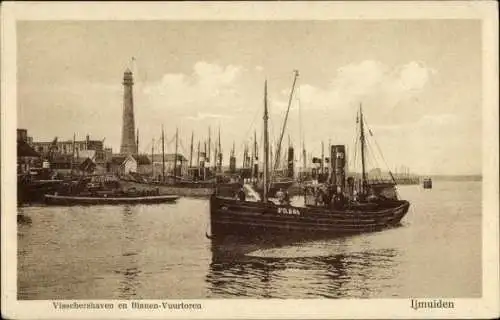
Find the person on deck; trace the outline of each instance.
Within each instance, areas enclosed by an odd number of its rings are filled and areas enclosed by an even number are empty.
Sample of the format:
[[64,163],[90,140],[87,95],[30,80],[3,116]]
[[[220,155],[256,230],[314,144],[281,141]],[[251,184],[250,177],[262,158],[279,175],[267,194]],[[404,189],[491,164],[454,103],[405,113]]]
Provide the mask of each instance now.
[[370,189],[369,195],[367,197],[367,201],[370,202],[375,202],[379,199],[375,193],[373,189]]
[[277,192],[275,196],[278,200],[280,204],[284,204],[285,195],[282,188],[280,188]]
[[285,205],[289,205],[290,203],[290,197],[288,191],[285,190],[284,193],[284,197],[283,201]]
[[326,195],[325,191],[321,188],[318,189],[317,198],[317,205],[322,206],[324,206],[325,205]]
[[241,201],[245,201],[246,199],[246,195],[244,190],[242,186],[237,193],[237,198]]
[[352,201],[354,202],[358,202],[359,200],[358,194],[357,190],[354,190],[353,192],[353,196]]

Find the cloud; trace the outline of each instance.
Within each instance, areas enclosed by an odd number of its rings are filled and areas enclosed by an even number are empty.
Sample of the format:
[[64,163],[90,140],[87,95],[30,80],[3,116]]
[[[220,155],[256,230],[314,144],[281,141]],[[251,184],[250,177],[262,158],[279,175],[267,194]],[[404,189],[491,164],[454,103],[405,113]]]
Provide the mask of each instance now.
[[435,71],[417,62],[412,61],[406,64],[392,68],[377,61],[366,60],[361,62],[349,64],[339,68],[334,78],[325,87],[314,86],[306,82],[301,84],[298,91],[302,105],[306,108],[311,110],[334,111],[331,116],[338,119],[343,119],[362,103],[369,108],[376,108],[380,111],[385,110],[390,110],[400,103],[418,96],[425,88]]
[[228,65],[223,67],[218,65],[201,61],[194,64],[192,73],[188,75],[184,74],[165,74],[159,82],[146,84],[142,91],[152,108],[157,109],[171,108],[192,109],[197,110],[211,106],[221,106],[236,99],[238,95],[236,88],[236,83],[239,79],[243,70],[241,66]]
[[413,122],[400,124],[378,125],[373,126],[374,130],[379,132],[391,132],[404,130],[409,129],[407,130],[415,131],[435,129],[441,129],[447,126],[459,124],[461,119],[456,115],[452,114],[436,114],[432,115],[425,115]]
[[459,117],[453,114],[439,114],[437,115],[426,115],[421,118],[417,123],[416,121],[416,126],[424,127],[433,126],[445,126],[455,124],[459,121]]

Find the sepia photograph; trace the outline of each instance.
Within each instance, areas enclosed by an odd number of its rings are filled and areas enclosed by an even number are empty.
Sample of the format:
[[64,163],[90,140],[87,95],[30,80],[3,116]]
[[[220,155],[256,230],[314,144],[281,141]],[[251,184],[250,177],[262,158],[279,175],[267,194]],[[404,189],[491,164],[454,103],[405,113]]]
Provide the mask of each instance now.
[[[40,308],[59,318],[114,308],[113,316],[124,316],[124,309],[153,317],[220,317],[292,316],[279,301],[331,307],[328,312],[310,311],[313,317],[331,318],[361,314],[341,310],[362,309],[365,303],[393,300],[407,317],[459,317],[458,310],[486,300],[473,316],[498,314],[498,188],[498,78],[498,49],[485,34],[486,26],[499,25],[496,13],[488,25],[478,14],[496,10],[491,1],[467,11],[467,2],[457,3],[458,17],[432,16],[356,17],[351,9],[367,11],[347,4],[345,16],[318,17],[318,7],[311,16],[275,12],[288,5],[275,3],[271,7],[250,2],[224,15],[225,4],[195,5],[200,14],[187,13],[186,4],[178,4],[179,17],[165,6],[166,17],[159,19],[152,3],[123,16],[104,18],[104,14],[51,17],[49,4],[28,5],[25,20],[11,2],[9,17],[2,12],[2,96],[2,135],[2,270],[9,259],[9,298],[19,308],[44,301]],[[226,313],[208,315],[215,301],[222,301]],[[387,309],[376,313],[387,317],[392,313]],[[342,3],[325,4],[332,11]],[[258,307],[267,303],[267,314]],[[256,306],[242,306],[247,299]],[[2,287],[2,301],[8,294]]]

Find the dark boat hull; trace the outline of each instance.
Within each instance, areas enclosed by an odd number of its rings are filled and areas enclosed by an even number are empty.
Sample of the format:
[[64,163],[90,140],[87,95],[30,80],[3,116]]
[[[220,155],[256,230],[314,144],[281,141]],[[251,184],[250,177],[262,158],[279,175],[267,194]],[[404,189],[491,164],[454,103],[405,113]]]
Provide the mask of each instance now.
[[170,184],[161,184],[124,180],[120,180],[120,183],[124,189],[135,189],[139,191],[145,190],[158,189],[160,194],[166,194],[190,197],[209,197],[216,192],[225,196],[233,196],[240,187],[240,184],[236,183],[219,184],[203,182],[182,182]]
[[45,194],[52,193],[58,191],[62,184],[63,180],[37,180],[28,182],[24,181],[17,181],[17,199],[19,204],[28,203],[35,203],[39,202],[43,203]]
[[50,205],[91,205],[124,204],[150,204],[163,203],[174,202],[180,197],[171,195],[155,196],[127,197],[92,197],[72,196],[50,195],[45,195],[45,202]]
[[343,210],[334,210],[324,208],[298,207],[275,205],[271,203],[266,204],[255,202],[242,202],[213,196],[210,201],[211,223],[211,231],[213,238],[228,235],[238,235],[257,236],[261,234],[323,234],[331,236],[377,231],[398,225],[409,209],[409,201],[397,201],[387,202],[376,208],[355,208]]
[[423,181],[423,188],[426,189],[432,189],[432,180],[429,180],[427,179]]

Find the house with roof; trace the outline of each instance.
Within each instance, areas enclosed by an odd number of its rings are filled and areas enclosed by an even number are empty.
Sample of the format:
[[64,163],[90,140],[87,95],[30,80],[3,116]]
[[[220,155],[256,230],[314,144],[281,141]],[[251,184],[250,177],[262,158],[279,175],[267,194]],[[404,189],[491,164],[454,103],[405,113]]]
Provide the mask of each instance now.
[[106,171],[112,173],[122,175],[133,173],[146,174],[146,175],[151,173],[151,161],[147,156],[143,155],[133,155],[131,154],[127,155],[113,155],[106,165]]
[[31,168],[38,167],[36,166],[40,164],[41,156],[35,149],[30,146],[28,142],[27,129],[17,129],[17,173],[25,173],[29,172]]

